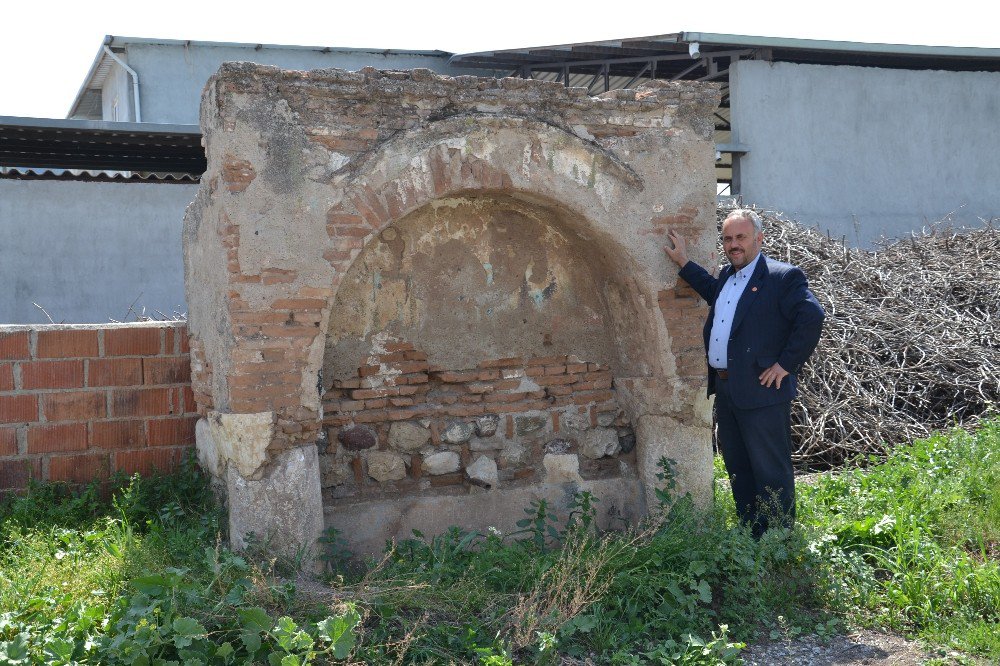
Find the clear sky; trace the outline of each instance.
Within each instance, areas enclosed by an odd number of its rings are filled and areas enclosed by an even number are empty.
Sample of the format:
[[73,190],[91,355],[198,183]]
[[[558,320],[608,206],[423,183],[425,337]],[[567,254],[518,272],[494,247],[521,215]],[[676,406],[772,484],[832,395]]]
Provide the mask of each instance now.
[[559,2],[539,0],[466,1],[422,0],[346,0],[258,2],[227,2],[176,0],[136,0],[113,3],[90,3],[79,0],[0,0],[0,115],[64,118],[106,35],[279,44],[440,50],[466,52],[646,36],[684,31],[866,42],[1000,48],[1000,4],[989,0],[953,0],[935,3],[914,1],[842,0],[835,2],[768,0],[695,0],[648,2]]

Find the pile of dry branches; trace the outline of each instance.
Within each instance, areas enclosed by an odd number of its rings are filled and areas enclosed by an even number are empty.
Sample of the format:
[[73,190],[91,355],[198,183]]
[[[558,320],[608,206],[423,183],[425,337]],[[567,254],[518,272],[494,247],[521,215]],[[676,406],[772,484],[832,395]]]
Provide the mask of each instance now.
[[[827,315],[820,344],[800,376],[800,396],[793,406],[794,459],[799,467],[827,467],[861,455],[883,455],[890,447],[957,425],[970,426],[1000,407],[1000,230],[991,224],[959,233],[941,224],[908,239],[878,243],[874,252],[856,249],[792,222],[764,212],[766,255],[802,267]],[[720,220],[732,208],[719,208]]]

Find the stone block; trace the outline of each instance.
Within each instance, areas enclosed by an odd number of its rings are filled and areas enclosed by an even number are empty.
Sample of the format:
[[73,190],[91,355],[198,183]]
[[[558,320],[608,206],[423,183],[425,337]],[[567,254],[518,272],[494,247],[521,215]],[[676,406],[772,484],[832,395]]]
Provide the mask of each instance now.
[[454,445],[462,444],[470,440],[475,430],[474,424],[460,421],[451,421],[441,434],[441,439],[446,443]]
[[451,451],[442,451],[425,456],[422,463],[422,471],[427,474],[433,476],[452,473],[458,470],[461,465],[461,460],[458,453]]
[[500,437],[494,436],[493,437],[480,439],[481,438],[474,438],[469,442],[470,450],[475,452],[492,451],[501,449],[505,447],[508,441]]
[[230,465],[227,470],[226,479],[229,510],[230,537],[235,549],[240,550],[246,547],[246,537],[250,532],[269,548],[285,556],[296,557],[302,550],[313,553],[324,526],[318,456],[316,446],[305,446],[281,452],[272,456],[266,471],[258,480],[242,477],[238,465]]
[[690,492],[696,504],[703,507],[711,505],[713,472],[711,431],[703,427],[686,425],[668,416],[643,415],[639,418],[636,433],[639,444],[637,448],[637,460],[639,476],[645,487],[647,506],[656,506],[655,490],[661,483],[655,476],[660,471],[657,462],[663,456],[674,460],[678,484],[676,492],[678,497]]
[[389,430],[388,443],[391,448],[404,452],[413,452],[419,450],[431,441],[431,430],[416,423],[407,421],[392,422]]
[[583,480],[580,474],[579,467],[579,458],[574,454],[546,454],[543,458],[543,466],[545,470],[545,481],[548,483],[563,483],[570,482],[581,483]]
[[353,478],[353,473],[349,464],[342,460],[338,460],[336,456],[330,455],[320,455],[319,459],[321,479],[321,484],[323,488],[342,485],[346,483]]
[[481,438],[490,437],[496,434],[500,419],[498,415],[492,414],[482,416],[476,419],[475,424],[475,428],[476,436]]
[[590,415],[586,413],[580,413],[574,409],[562,413],[560,416],[560,430],[570,436],[578,436],[591,427]]
[[495,488],[499,480],[498,470],[496,462],[491,458],[487,456],[479,456],[473,463],[466,468],[466,473],[473,484],[488,488]]
[[500,453],[500,460],[506,468],[513,467],[518,467],[527,463],[530,459],[530,453],[528,449],[520,443],[514,442],[510,442],[504,446]]
[[547,415],[543,414],[523,414],[515,417],[515,432],[519,435],[525,435],[537,432],[544,429],[549,420]]
[[557,438],[546,442],[544,449],[544,453],[562,454],[567,452],[572,448],[573,443],[567,439]]
[[580,436],[579,440],[580,452],[585,456],[592,459],[597,459],[617,454],[621,449],[618,437],[617,431],[612,429],[600,428],[586,431]]
[[404,459],[400,456],[392,452],[376,451],[371,451],[368,455],[367,459],[368,475],[373,479],[381,483],[389,481],[402,480],[406,475],[406,468]]
[[[267,448],[274,436],[274,412],[263,412],[248,414],[230,414],[212,411],[206,419],[211,438],[206,438],[200,434],[196,425],[196,442],[199,448],[199,458],[207,468],[222,472],[230,461],[237,467],[240,475],[245,479],[250,479],[256,476],[267,457]],[[202,445],[208,448],[202,452]],[[212,462],[207,459],[214,456]]]
[[597,418],[597,422],[599,426],[604,427],[609,427],[614,424],[617,417],[616,412],[607,411],[598,413]]
[[355,425],[341,429],[337,438],[344,448],[350,451],[358,451],[375,447],[377,443],[377,435],[372,427],[361,425]]

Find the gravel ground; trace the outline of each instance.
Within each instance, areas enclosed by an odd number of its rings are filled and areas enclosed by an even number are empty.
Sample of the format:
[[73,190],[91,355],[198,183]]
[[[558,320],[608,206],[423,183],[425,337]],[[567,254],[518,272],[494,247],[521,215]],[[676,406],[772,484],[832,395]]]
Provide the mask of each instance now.
[[[836,635],[824,640],[815,635],[800,636],[792,640],[765,641],[751,645],[740,654],[745,666],[848,666],[855,665],[878,666],[916,666],[924,664],[933,658],[935,666],[990,666],[987,662],[963,657],[957,653],[937,651],[933,653],[926,651],[917,643],[896,635],[867,630],[860,630],[852,633]],[[598,666],[591,658],[578,659],[563,657],[559,666]]]
[[770,641],[749,646],[741,654],[746,666],[841,666],[848,665],[901,666],[920,665],[932,658],[937,658],[936,664],[967,664],[986,663],[960,659],[957,653],[929,653],[917,643],[895,635],[866,630],[835,636],[824,642],[816,635],[802,636],[790,641]]

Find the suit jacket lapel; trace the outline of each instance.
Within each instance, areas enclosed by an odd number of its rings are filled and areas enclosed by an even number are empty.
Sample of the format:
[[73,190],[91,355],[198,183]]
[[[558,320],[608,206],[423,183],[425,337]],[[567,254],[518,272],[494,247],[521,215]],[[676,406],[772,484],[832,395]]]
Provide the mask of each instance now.
[[733,320],[732,329],[732,333],[737,330],[753,302],[757,297],[766,277],[768,273],[766,262],[766,258],[761,254],[754,271],[738,303]]

